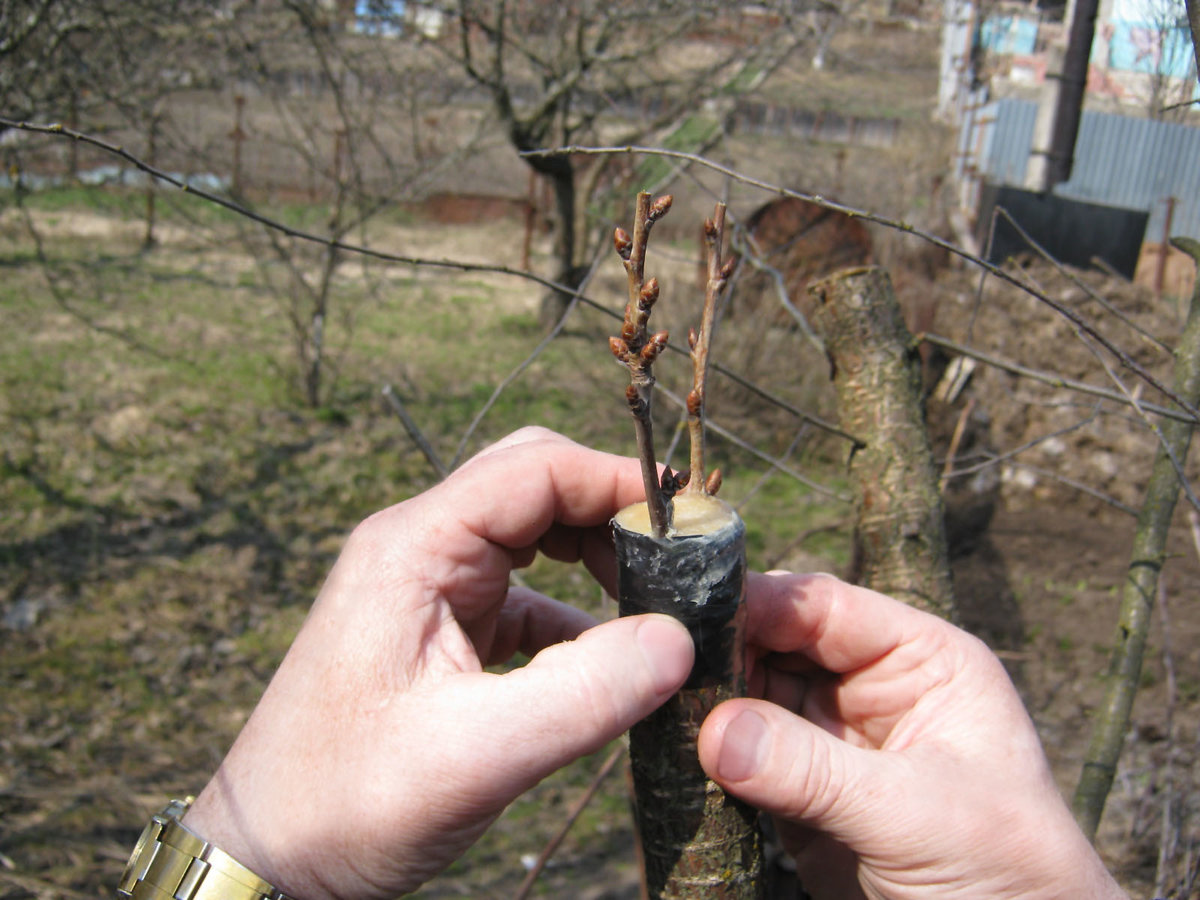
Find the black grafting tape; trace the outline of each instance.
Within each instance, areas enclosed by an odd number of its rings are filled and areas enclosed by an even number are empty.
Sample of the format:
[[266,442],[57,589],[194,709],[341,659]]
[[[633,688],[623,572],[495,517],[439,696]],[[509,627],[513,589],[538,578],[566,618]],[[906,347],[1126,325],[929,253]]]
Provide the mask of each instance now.
[[614,520],[614,537],[618,567],[618,592],[620,616],[660,612],[680,620],[690,631],[696,648],[696,661],[686,687],[697,687],[729,682],[741,678],[743,658],[738,614],[743,598],[745,566],[744,523],[727,505],[730,522],[712,533],[658,537],[629,529]]

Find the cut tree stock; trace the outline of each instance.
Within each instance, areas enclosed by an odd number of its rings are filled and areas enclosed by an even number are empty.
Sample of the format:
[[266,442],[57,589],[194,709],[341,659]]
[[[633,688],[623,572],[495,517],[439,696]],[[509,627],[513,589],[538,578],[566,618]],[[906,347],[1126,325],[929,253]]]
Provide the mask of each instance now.
[[704,718],[718,703],[744,693],[746,672],[742,630],[745,563],[744,525],[734,509],[714,496],[720,485],[720,471],[706,474],[704,456],[705,382],[716,304],[733,266],[721,260],[725,209],[721,203],[704,226],[708,255],[708,277],[700,329],[689,334],[694,382],[687,401],[691,447],[689,471],[676,474],[668,468],[659,476],[654,450],[651,413],[654,379],[652,366],[668,341],[666,332],[650,333],[647,325],[659,292],[657,279],[644,279],[645,254],[652,225],[670,209],[670,196],[653,201],[643,192],[637,198],[633,235],[617,228],[613,241],[628,274],[629,296],[621,336],[610,339],[611,352],[631,373],[626,395],[634,421],[647,499],[619,512],[612,522],[618,567],[619,609],[622,616],[653,612],[674,616],[689,629],[697,652],[693,669],[684,687],[663,706],[629,731],[637,825],[642,847],[647,892],[651,898],[725,898],[743,900],[765,896],[762,840],[755,810],[726,793],[706,776],[697,759],[697,735]]

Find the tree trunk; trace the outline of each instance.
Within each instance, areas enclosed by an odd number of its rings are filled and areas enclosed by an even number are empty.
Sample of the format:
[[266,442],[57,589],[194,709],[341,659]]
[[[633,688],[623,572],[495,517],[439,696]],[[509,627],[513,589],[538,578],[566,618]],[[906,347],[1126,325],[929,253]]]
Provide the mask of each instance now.
[[[556,221],[555,248],[556,270],[553,280],[569,288],[578,288],[589,268],[575,265],[576,191],[574,166],[568,163],[547,173],[553,188]],[[541,324],[549,330],[557,323],[571,301],[572,295],[561,291],[551,291],[543,297],[540,313]]]
[[851,580],[947,618],[955,617],[940,490],[922,408],[920,369],[916,343],[906,327],[886,270],[879,267],[845,269],[809,286],[811,322],[824,341],[837,394],[840,426],[862,442],[850,452],[849,472],[854,485],[856,512]]
[[[1194,423],[1163,418],[1160,424],[1160,444],[1137,523],[1131,558],[1124,587],[1117,631],[1107,676],[1105,697],[1096,717],[1081,776],[1073,798],[1073,810],[1079,824],[1090,839],[1094,839],[1115,774],[1138,686],[1160,572],[1166,559],[1166,540],[1180,489],[1177,467],[1186,460]],[[1177,350],[1173,385],[1177,395],[1192,407],[1200,402],[1200,281],[1198,277],[1184,331]],[[1178,237],[1172,243],[1191,255],[1200,271],[1200,242]]]

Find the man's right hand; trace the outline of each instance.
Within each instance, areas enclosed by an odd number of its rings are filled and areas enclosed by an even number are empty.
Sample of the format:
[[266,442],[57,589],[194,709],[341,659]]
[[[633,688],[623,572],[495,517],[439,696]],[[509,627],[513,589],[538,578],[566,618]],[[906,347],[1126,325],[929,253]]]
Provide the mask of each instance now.
[[880,594],[821,575],[770,574],[753,579],[749,592],[748,639],[757,662],[751,678],[752,699],[735,699],[719,706],[705,722],[699,737],[700,758],[708,774],[730,792],[774,815],[787,848],[796,856],[801,882],[812,897],[963,900],[1126,900],[1075,823],[1055,785],[1033,725],[999,660],[979,640],[939,619]]

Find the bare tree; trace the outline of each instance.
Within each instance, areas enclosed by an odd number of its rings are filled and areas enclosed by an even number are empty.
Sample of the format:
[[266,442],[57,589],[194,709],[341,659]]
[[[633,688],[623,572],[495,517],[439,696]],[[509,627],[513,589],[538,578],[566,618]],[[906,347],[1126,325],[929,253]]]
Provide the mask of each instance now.
[[[499,123],[514,148],[521,153],[603,138],[619,144],[656,140],[688,150],[702,149],[720,138],[731,100],[757,88],[808,34],[792,17],[790,3],[767,3],[751,9],[713,2],[683,3],[665,0],[650,4],[627,1],[548,4],[524,0],[488,4],[461,0],[456,3],[432,4],[454,22],[454,40],[440,39],[434,46],[487,95]],[[598,188],[613,172],[610,159],[590,159],[585,165],[567,153],[524,156],[533,171],[550,182],[554,200],[556,280],[572,288],[579,283],[582,261],[593,254],[600,230],[593,228]],[[716,32],[727,35],[725,43],[703,40]]]

